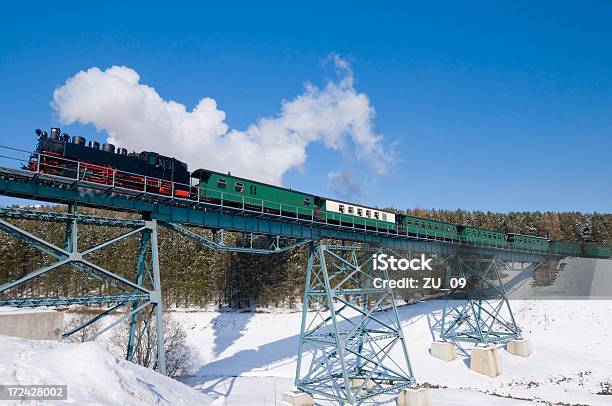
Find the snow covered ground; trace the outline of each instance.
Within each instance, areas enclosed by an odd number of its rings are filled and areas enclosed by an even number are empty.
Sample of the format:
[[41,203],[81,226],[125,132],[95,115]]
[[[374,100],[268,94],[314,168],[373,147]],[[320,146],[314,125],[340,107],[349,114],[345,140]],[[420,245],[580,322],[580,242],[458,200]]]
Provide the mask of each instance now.
[[[281,393],[293,387],[301,313],[282,311],[269,312],[207,311],[181,309],[171,313],[185,327],[189,344],[195,348],[199,361],[199,367],[194,375],[183,380],[187,386],[111,356],[103,343],[69,344],[26,340],[0,336],[0,383],[68,383],[70,404],[89,405],[171,405],[256,406],[280,404]],[[503,373],[494,380],[469,370],[469,357],[461,352],[456,360],[446,363],[430,356],[429,351],[442,310],[444,301],[431,301],[401,306],[398,310],[406,338],[413,368],[419,383],[437,387],[431,390],[433,403],[438,406],[465,405],[612,405],[612,395],[599,394],[607,383],[612,383],[612,300],[543,300],[524,299],[511,301],[517,322],[534,345],[534,354],[526,359],[510,355],[502,348],[498,351]],[[594,260],[570,260],[556,280],[560,286],[580,277],[577,273],[587,262],[612,278],[612,261]],[[513,289],[533,298],[529,278],[519,277]],[[376,404],[394,404],[391,398]],[[330,405],[320,400],[320,405]]]
[[[603,382],[612,382],[612,322],[609,317],[612,313],[612,301],[512,301],[517,321],[534,345],[534,354],[527,359],[513,356],[501,348],[499,355],[503,374],[494,380],[469,370],[469,356],[461,354],[454,362],[446,363],[433,358],[429,353],[432,337],[430,326],[440,319],[443,301],[432,301],[398,308],[408,344],[413,368],[419,382],[449,388],[434,391],[433,398],[437,405],[486,404],[490,405],[527,404],[536,401],[571,404],[612,405],[612,396],[597,395]],[[227,400],[229,405],[254,405],[273,404],[282,391],[290,389],[293,385],[300,318],[299,314],[192,312],[174,312],[174,317],[182,321],[187,329],[190,344],[199,350],[202,365],[194,376],[186,379],[185,383],[212,397]]]
[[[503,373],[494,379],[472,372],[469,368],[469,356],[462,354],[449,364],[431,357],[429,351],[436,324],[441,318],[443,301],[432,301],[398,307],[409,349],[413,368],[419,382],[442,387],[431,392],[435,405],[523,405],[527,404],[612,405],[612,396],[598,395],[604,384],[612,382],[612,301],[598,300],[513,300],[511,304],[518,324],[534,345],[534,354],[526,359],[511,355],[503,349],[498,350]],[[210,312],[182,310],[173,312],[173,316],[182,322],[188,333],[188,341],[199,353],[201,367],[194,376],[185,379],[185,383],[218,400],[222,405],[273,405],[280,397],[280,393],[293,387],[301,315],[297,313]],[[560,285],[576,277],[575,261],[589,261],[594,266],[607,269],[612,279],[612,261],[594,260],[570,260],[558,278]],[[524,282],[522,289],[529,289],[529,284]]]
[[132,406],[155,405],[211,405],[211,400],[207,396],[193,390],[186,385],[147,369],[117,358],[110,354],[103,344],[95,342],[79,344],[62,343],[51,341],[37,341],[0,335],[0,384],[67,384],[68,401],[31,401],[21,402],[0,400],[0,405],[18,404],[23,405],[117,405]]

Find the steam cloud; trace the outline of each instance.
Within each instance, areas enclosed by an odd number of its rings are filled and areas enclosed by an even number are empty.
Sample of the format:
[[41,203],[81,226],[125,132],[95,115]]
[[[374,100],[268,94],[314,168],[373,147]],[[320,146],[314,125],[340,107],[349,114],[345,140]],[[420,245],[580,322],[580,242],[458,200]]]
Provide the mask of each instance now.
[[[122,147],[138,151],[145,150],[159,151],[187,162],[192,170],[201,167],[223,172],[230,171],[236,175],[280,185],[284,174],[289,170],[301,168],[307,160],[306,148],[311,142],[323,142],[326,147],[341,153],[354,153],[358,160],[380,174],[385,173],[390,160],[382,144],[383,137],[373,132],[374,109],[370,104],[368,96],[355,90],[353,73],[349,64],[336,55],[331,55],[329,59],[335,64],[337,78],[320,87],[308,84],[303,93],[292,100],[282,102],[280,112],[276,117],[265,117],[241,131],[228,128],[225,112],[219,109],[215,100],[209,97],[202,98],[190,112],[185,105],[172,100],[163,100],[153,87],[140,83],[139,74],[133,69],[123,66],[113,66],[103,71],[96,67],[77,73],[54,91],[52,105],[63,124],[92,124],[99,131],[104,130],[109,134],[108,141]],[[337,183],[339,176],[331,174],[329,179]]]
[[341,199],[350,200],[363,197],[362,185],[360,181],[361,179],[358,175],[357,177],[353,171],[346,170],[335,172],[330,172],[328,175],[328,188],[334,195]]

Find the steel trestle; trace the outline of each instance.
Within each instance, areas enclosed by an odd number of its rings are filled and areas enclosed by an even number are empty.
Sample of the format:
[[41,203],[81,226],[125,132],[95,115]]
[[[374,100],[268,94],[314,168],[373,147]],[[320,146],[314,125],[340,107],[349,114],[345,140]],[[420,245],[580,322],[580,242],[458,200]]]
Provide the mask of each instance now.
[[[371,264],[371,251],[360,257],[356,248],[344,249],[333,247],[318,242],[310,243],[295,383],[300,390],[329,399],[352,404],[359,404],[378,395],[395,392],[415,384],[414,378],[392,291],[387,288],[373,288],[373,279],[378,278],[388,279],[387,271],[373,271]],[[395,356],[391,357],[392,350]]]
[[487,258],[457,255],[447,259],[446,288],[449,288],[449,281],[453,278],[465,278],[467,284],[465,292],[467,296],[464,300],[452,300],[447,296],[444,304],[440,336],[444,341],[458,342],[462,341],[485,345],[493,345],[503,343],[509,340],[521,338],[521,331],[517,324],[510,305],[499,268],[501,263],[495,257]]

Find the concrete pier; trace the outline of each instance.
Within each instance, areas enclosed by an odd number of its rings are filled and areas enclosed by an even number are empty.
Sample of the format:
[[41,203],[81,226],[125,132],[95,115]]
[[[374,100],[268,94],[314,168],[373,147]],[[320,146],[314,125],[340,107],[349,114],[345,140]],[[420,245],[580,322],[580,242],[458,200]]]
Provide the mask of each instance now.
[[396,406],[431,406],[432,404],[430,394],[427,388],[420,388],[418,389],[405,389],[400,392],[396,402]]
[[522,339],[517,340],[510,340],[507,344],[506,348],[509,353],[513,355],[524,357],[529,357],[533,352],[532,345],[530,340]]
[[357,390],[364,384],[365,380],[364,378],[350,378],[349,383],[353,392],[356,396],[364,396],[370,391],[374,388],[374,382],[370,380],[368,380],[367,384],[364,385],[361,391],[357,393]]
[[471,351],[470,370],[480,373],[493,378],[501,374],[501,368],[497,354],[497,349],[494,347],[473,347]]
[[281,398],[281,404],[285,405],[296,406],[314,406],[314,400],[311,395],[302,391],[296,390],[293,391],[283,392]]
[[47,340],[60,340],[63,333],[63,313],[52,310],[42,310],[16,309],[18,310],[0,311],[0,334],[30,339]]
[[434,357],[447,362],[454,360],[457,357],[455,348],[453,344],[449,342],[436,341],[431,343],[431,355]]

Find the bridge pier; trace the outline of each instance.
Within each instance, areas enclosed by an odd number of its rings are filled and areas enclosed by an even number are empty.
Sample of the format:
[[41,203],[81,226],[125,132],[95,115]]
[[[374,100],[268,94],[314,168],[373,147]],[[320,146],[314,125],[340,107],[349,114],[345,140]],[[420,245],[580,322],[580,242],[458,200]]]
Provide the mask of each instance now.
[[[375,288],[372,281],[377,278],[389,279],[387,271],[372,270],[371,251],[360,258],[356,247],[338,246],[328,246],[320,242],[310,243],[295,383],[297,388],[305,392],[345,403],[358,404],[377,395],[393,393],[414,385],[415,381],[392,291],[388,288]],[[401,359],[391,359],[390,354],[395,346],[400,346]]]
[[446,285],[448,289],[451,278],[464,278],[467,282],[465,291],[467,295],[466,300],[452,300],[447,296],[444,304],[441,329],[441,338],[446,341],[456,342],[461,341],[473,342],[484,345],[502,343],[521,337],[521,332],[515,320],[503,283],[499,268],[498,260],[494,257],[485,257],[454,255],[447,260]]

